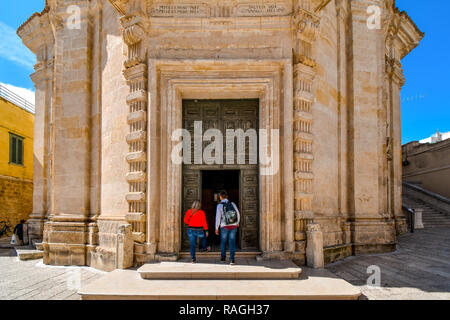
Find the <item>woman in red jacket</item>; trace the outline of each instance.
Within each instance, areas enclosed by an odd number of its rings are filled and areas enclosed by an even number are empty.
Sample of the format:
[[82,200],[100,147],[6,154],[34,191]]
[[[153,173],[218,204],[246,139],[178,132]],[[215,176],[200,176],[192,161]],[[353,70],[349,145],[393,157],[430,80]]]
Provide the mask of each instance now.
[[206,248],[206,239],[209,235],[205,212],[201,208],[201,201],[194,201],[192,207],[186,213],[184,220],[185,223],[189,226],[188,231],[188,235],[190,243],[190,251],[192,263],[196,263],[196,248],[197,238],[200,238],[202,242],[204,248]]

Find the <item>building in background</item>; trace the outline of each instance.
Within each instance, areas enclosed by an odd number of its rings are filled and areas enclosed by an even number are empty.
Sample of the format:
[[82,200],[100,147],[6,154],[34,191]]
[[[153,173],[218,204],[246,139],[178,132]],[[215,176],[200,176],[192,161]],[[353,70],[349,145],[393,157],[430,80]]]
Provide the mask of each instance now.
[[27,220],[32,211],[33,187],[33,149],[34,105],[14,93],[4,86],[0,84],[0,221],[5,222],[11,227],[11,231],[16,224],[22,219]]
[[440,131],[438,129],[437,132],[433,135],[432,136],[425,139],[418,141],[422,144],[429,143],[435,143],[440,142],[445,140],[450,139],[450,132],[442,133],[438,132]]
[[403,157],[403,181],[408,184],[412,184],[450,199],[450,132],[444,133],[437,132],[437,133],[426,139],[418,141],[414,141],[407,144],[403,145],[402,149]]

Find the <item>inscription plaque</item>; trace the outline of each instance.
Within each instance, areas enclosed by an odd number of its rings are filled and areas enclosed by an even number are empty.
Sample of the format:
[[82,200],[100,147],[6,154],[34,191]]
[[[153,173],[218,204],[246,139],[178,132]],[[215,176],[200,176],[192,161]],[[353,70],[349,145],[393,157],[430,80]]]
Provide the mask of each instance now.
[[266,4],[243,4],[236,7],[235,15],[244,17],[247,16],[278,16],[287,15],[292,12],[292,6],[286,3],[268,3]]
[[210,9],[207,5],[201,4],[181,4],[177,5],[163,4],[157,4],[150,7],[149,14],[154,17],[208,17],[210,14]]

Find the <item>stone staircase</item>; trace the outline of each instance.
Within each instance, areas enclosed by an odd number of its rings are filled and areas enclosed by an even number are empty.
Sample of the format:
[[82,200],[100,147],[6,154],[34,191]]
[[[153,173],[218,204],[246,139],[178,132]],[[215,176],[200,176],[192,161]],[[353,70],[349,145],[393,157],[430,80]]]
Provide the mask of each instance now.
[[409,207],[415,209],[422,209],[422,221],[425,228],[443,228],[441,227],[450,228],[450,213],[446,213],[436,209],[424,201],[420,199],[414,198],[410,196],[404,196],[403,199],[404,204]]
[[341,300],[356,300],[361,296],[361,290],[324,269],[300,268],[290,261],[259,261],[249,258],[236,258],[237,265],[223,264],[216,260],[198,258],[200,263],[194,264],[188,263],[185,258],[179,262],[166,262],[147,264],[137,270],[116,270],[101,278],[81,288],[79,292],[83,300],[227,300],[305,300],[318,299]]

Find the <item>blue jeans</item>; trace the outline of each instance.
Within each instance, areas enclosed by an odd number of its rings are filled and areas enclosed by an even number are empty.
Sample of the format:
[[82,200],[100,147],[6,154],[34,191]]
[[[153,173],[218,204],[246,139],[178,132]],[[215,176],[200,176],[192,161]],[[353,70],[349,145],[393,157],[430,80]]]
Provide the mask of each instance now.
[[188,235],[190,243],[190,250],[191,258],[192,260],[196,260],[196,250],[197,238],[200,238],[202,242],[203,248],[206,248],[206,236],[205,231],[202,230],[198,230],[188,229]]
[[227,241],[228,239],[228,243],[230,252],[230,260],[235,260],[236,244],[236,237],[238,228],[230,229],[221,228],[220,230],[221,244],[221,257],[224,261],[226,258],[226,251]]

